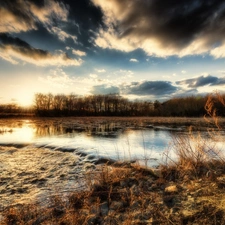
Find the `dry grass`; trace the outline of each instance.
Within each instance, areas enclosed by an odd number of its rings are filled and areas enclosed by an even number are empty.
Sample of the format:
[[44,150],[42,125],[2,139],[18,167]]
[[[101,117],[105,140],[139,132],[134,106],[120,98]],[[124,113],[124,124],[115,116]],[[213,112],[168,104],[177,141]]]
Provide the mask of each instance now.
[[225,106],[225,102],[222,96],[217,92],[209,96],[205,106],[206,114],[204,118],[208,125],[207,133],[206,133],[204,138],[201,133],[192,130],[192,126],[189,127],[189,135],[174,135],[171,148],[173,149],[175,154],[178,157],[175,160],[171,158],[171,152],[169,151],[164,154],[165,158],[165,162],[162,168],[165,177],[169,177],[174,180],[175,179],[180,179],[185,177],[191,179],[205,177],[209,177],[212,179],[216,179],[216,177],[225,172],[225,158],[224,151],[218,147],[216,143],[221,138],[221,131],[223,128],[223,123],[221,123],[221,119],[217,115],[217,110],[215,107],[215,103],[218,102],[224,106]]
[[[132,190],[133,185],[139,184],[139,176],[141,176],[142,172],[141,170],[135,170],[129,166],[125,167],[114,167],[103,165],[99,173],[91,171],[87,174],[87,179],[89,179],[89,191],[76,192],[72,193],[65,199],[57,195],[51,197],[50,204],[44,208],[37,205],[19,205],[14,207],[10,207],[4,211],[4,220],[0,223],[4,225],[23,224],[96,224],[100,224],[100,221],[105,222],[102,224],[130,224],[129,221],[133,220],[134,212],[128,208],[137,200],[139,200],[139,194]],[[116,214],[126,212],[127,214],[126,218],[119,218],[115,218]],[[140,205],[143,203],[140,200]]]
[[203,177],[207,177],[209,176],[214,177],[225,171],[225,158],[223,153],[219,147],[217,146],[212,137],[207,137],[209,138],[204,137],[199,133],[194,134],[190,131],[189,135],[183,136],[173,136],[173,141],[171,147],[176,155],[176,159],[172,159],[170,155],[170,151],[164,153],[165,158],[165,162],[162,168],[164,175],[168,177],[170,176],[172,180],[176,179],[180,179],[188,176],[189,179],[194,179]]
[[[121,166],[111,166],[105,165],[100,168],[99,172],[91,171],[86,175],[89,180],[89,190],[71,193],[65,197],[58,195],[51,196],[49,205],[43,206],[33,204],[27,205],[19,205],[6,209],[3,213],[4,218],[1,222],[2,225],[37,225],[41,224],[46,225],[52,225],[109,224],[120,224],[124,225],[137,224],[161,224],[166,225],[177,224],[199,224],[203,223],[210,224],[225,224],[225,217],[223,203],[221,200],[224,193],[223,184],[225,188],[225,181],[221,180],[219,185],[219,181],[190,181],[186,183],[179,180],[171,183],[171,180],[166,177],[157,178],[150,170],[129,164],[125,165]],[[194,200],[189,202],[187,196],[196,196]],[[170,192],[164,191],[169,189]],[[176,187],[174,188],[166,188],[168,187]],[[190,211],[186,212],[187,208]]]

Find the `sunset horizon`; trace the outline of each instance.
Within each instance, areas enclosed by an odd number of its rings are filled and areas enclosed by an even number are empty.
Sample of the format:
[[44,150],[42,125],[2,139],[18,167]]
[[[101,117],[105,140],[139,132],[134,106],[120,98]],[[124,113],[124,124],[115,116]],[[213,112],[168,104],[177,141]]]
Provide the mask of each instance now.
[[205,95],[214,91],[223,92],[225,85],[225,32],[224,19],[225,7],[223,1],[181,1],[131,0],[120,1],[116,0],[81,0],[77,1],[67,0],[43,0],[38,2],[33,0],[25,1],[20,0],[0,2],[0,12],[1,16],[0,27],[0,75],[1,79],[0,90],[0,104],[13,103],[23,106],[32,106],[36,93],[47,93],[68,95],[72,93],[79,96],[117,94],[130,100],[165,101],[169,99],[179,97]]

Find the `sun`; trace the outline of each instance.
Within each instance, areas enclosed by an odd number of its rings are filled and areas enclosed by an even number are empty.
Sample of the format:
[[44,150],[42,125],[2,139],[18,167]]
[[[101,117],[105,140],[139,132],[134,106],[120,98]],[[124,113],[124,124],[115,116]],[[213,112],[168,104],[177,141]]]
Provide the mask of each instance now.
[[31,95],[20,95],[22,96],[18,96],[17,100],[18,98],[18,105],[24,107],[29,107],[33,105],[33,96]]

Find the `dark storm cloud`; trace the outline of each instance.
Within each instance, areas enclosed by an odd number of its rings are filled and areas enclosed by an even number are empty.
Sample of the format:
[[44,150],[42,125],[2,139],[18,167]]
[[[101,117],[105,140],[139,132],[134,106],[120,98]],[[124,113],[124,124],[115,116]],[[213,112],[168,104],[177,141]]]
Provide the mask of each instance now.
[[225,83],[225,77],[221,78],[219,78],[217,83],[211,84],[211,86],[218,85],[224,85]]
[[19,18],[23,18],[25,20],[23,21],[29,22],[29,21],[31,18],[29,14],[27,16],[27,10],[25,10],[25,5],[27,5],[27,3],[23,1],[19,0],[4,0],[6,1],[1,1],[0,4],[1,9],[12,13],[14,15]]
[[120,89],[116,86],[113,86],[104,84],[102,85],[97,85],[92,87],[91,93],[96,95],[101,94],[118,94],[120,93]]
[[177,91],[177,87],[173,86],[170,82],[164,81],[144,81],[146,82],[131,84],[131,85],[126,87],[127,91],[128,94],[139,95],[139,96],[144,95],[142,96],[151,95],[158,96],[171,94],[176,92]]
[[48,25],[58,20],[66,21],[68,13],[66,6],[61,2],[50,0],[43,0],[39,1],[29,0],[25,1],[21,0],[6,0],[0,2],[0,13],[1,17],[0,26],[0,32],[15,32],[26,31],[30,30],[37,29],[37,24],[41,24]]
[[[14,32],[20,31],[24,31],[32,29],[35,29],[36,25],[31,13],[28,10],[27,4],[25,2],[17,0],[7,0],[5,1],[1,1],[0,4],[0,11],[1,15],[0,30],[1,32],[16,31]],[[17,22],[17,24],[12,24],[8,22]]]
[[[175,54],[179,55],[180,53],[175,51],[186,48],[192,44],[191,49],[187,49],[181,54],[185,55],[190,54],[198,54],[222,45],[225,40],[225,2],[221,0],[159,0],[113,0],[109,1],[101,0],[91,0],[97,5],[101,7],[105,14],[106,18],[105,22],[111,29],[116,24],[118,29],[114,29],[114,34],[120,39],[130,39],[127,43],[136,47],[140,47],[147,51],[150,54],[159,54],[164,55]],[[153,45],[147,46],[146,41],[151,40],[158,44],[157,48]],[[162,54],[156,51],[161,47],[162,52],[165,47],[164,51],[169,51]],[[217,52],[211,53],[217,57],[219,57]],[[98,40],[101,46],[101,48],[104,45]],[[110,19],[113,14],[114,18]],[[194,42],[198,40],[198,44]],[[103,36],[100,32],[100,36],[103,37]]]
[[100,9],[101,8],[96,7],[91,1],[92,0],[75,0],[77,1],[71,0],[63,0],[64,3],[69,6],[69,10],[70,14],[69,13],[69,18],[77,22],[82,29],[86,29],[87,30],[91,29],[95,30],[99,25],[103,25],[102,19],[103,15]]
[[[215,31],[217,35],[221,35],[220,39],[225,32],[225,27],[223,26],[225,14],[224,5],[224,1],[222,0],[182,0],[176,1],[172,0],[162,1],[157,0],[145,1],[135,0],[137,1],[133,1],[132,8],[127,16],[121,23],[123,30],[122,37],[134,33],[143,36],[154,36],[160,39],[163,44],[171,44],[177,46],[184,46],[190,43],[194,39],[196,35],[202,32],[207,33]],[[138,23],[142,22],[146,25],[142,26],[138,26]],[[129,1],[120,1],[124,3]]]
[[103,21],[103,14],[99,7],[97,7],[90,1],[92,0],[63,0],[64,4],[68,6],[68,10],[69,12],[68,16],[69,22],[64,27],[65,31],[71,34],[76,35],[77,39],[78,42],[83,46],[83,50],[88,49],[93,46],[93,40],[95,39],[96,35],[96,31],[99,27],[104,26]]
[[25,55],[36,58],[45,58],[49,56],[51,54],[47,51],[46,51],[39,49],[34,48],[24,41],[18,38],[10,36],[10,35],[4,33],[0,33],[0,48],[2,49],[6,49],[9,47],[10,47],[23,55]]
[[189,79],[181,81],[177,81],[176,84],[181,85],[186,85],[191,88],[195,88],[204,86],[208,85],[210,86],[221,85],[225,84],[225,78],[220,78],[213,76],[209,75],[207,76],[200,76],[196,78]]
[[[1,17],[0,24],[0,32],[5,33],[18,33],[30,31],[34,31],[35,29],[37,35],[42,32],[43,28],[50,34],[52,34],[61,41],[68,45],[79,46],[83,50],[94,45],[89,41],[94,39],[96,35],[95,31],[99,26],[103,26],[102,19],[103,15],[100,9],[93,4],[90,0],[42,0],[38,1],[34,0],[6,0],[4,1],[0,1],[0,13]],[[34,35],[32,38],[35,39]]]
[[[41,8],[45,6],[45,0],[37,0],[39,1],[35,0],[29,0],[29,2],[31,2],[37,6],[37,7]],[[16,0],[12,0],[14,1]]]
[[74,65],[76,66],[81,64],[81,61],[70,58],[67,54],[63,53],[58,54],[54,55],[51,53],[47,51],[40,49],[35,48],[31,46],[26,42],[17,37],[13,37],[8,34],[4,33],[0,33],[0,48],[1,52],[0,57],[15,64],[18,63],[15,59],[19,59],[24,61],[38,65],[60,65],[65,66]]

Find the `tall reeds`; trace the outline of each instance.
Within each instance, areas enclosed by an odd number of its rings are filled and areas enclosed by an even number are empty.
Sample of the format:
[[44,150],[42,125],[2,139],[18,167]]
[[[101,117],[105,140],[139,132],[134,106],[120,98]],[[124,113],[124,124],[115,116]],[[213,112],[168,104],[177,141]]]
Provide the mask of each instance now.
[[[217,115],[217,111],[216,104],[221,103],[225,108],[225,102],[222,96],[217,92],[213,93],[215,94],[209,95],[205,107],[206,113],[204,117],[206,121],[210,124],[209,129],[205,132],[199,132],[193,131],[191,125],[188,134],[176,134],[172,136],[172,141],[170,150],[164,153],[165,161],[164,165],[162,166],[165,176],[174,179],[178,179],[186,177],[190,178],[207,177],[211,176],[216,177],[221,171],[225,171],[225,161],[224,150],[218,145],[218,141],[222,138],[221,133],[223,128],[219,122],[219,116]],[[214,129],[212,126],[213,123]]]

